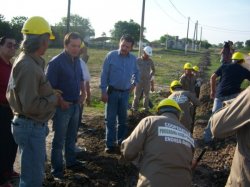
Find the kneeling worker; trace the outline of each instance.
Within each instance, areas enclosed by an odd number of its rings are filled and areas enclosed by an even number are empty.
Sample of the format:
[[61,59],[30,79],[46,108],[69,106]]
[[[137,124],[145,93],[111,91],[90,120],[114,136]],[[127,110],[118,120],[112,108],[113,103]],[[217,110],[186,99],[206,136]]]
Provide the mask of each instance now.
[[173,99],[165,99],[161,101],[157,107],[158,116],[149,116],[141,120],[140,122],[128,138],[123,141],[121,145],[121,152],[123,157],[127,160],[133,161],[141,154],[140,163],[140,171],[137,186],[143,186],[162,187],[168,186],[175,187],[184,186],[188,187],[191,186],[192,180],[192,176],[191,167],[194,150],[194,142],[188,129],[185,128],[179,121],[181,110],[178,104]]

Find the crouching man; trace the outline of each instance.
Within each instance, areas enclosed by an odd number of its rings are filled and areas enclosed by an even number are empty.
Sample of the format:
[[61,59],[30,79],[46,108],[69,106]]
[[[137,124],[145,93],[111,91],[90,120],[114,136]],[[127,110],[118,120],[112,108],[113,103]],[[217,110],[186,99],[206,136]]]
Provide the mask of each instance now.
[[[179,121],[181,110],[178,104],[173,99],[165,99],[161,101],[157,107],[158,116],[150,116],[143,119],[140,122],[128,138],[123,141],[121,145],[121,152],[123,157],[127,160],[132,161],[136,159],[140,160],[140,171],[137,186],[165,187],[166,186],[176,187],[183,186],[191,186],[192,178],[191,168],[194,149],[194,142],[188,129],[185,128]],[[136,158],[140,155],[140,159]]]
[[250,187],[250,143],[249,139],[250,135],[250,120],[249,116],[250,110],[250,86],[234,99],[232,103],[228,105],[224,108],[213,114],[211,118],[210,117],[212,136],[219,138],[223,138],[231,135],[237,133],[237,143],[232,164],[230,174],[228,178],[227,183],[225,186],[230,187],[234,187],[238,186],[243,187]]

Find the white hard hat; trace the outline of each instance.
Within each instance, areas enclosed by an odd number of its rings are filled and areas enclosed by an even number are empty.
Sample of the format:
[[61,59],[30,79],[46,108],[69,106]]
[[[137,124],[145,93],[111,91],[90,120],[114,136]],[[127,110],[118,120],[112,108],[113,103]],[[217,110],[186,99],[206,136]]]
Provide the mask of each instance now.
[[148,56],[152,56],[152,48],[149,46],[147,46],[143,49],[144,51]]

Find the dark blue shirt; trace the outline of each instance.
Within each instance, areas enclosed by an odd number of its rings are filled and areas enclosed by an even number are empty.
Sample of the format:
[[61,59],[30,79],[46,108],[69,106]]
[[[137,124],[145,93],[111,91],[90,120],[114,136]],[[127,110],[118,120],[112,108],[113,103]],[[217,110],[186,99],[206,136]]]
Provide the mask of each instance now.
[[238,93],[241,91],[241,83],[246,79],[250,80],[250,72],[239,64],[235,63],[231,63],[233,64],[224,64],[219,67],[215,73],[219,78],[220,76],[220,80],[216,90],[216,94],[215,97],[218,98],[227,96]]
[[53,58],[48,64],[46,75],[53,88],[61,90],[63,92],[62,97],[67,101],[71,102],[75,102],[79,99],[80,93],[81,81],[83,81],[82,71],[81,69],[80,60],[81,59],[77,58],[72,59],[72,57],[64,51],[63,52]]
[[101,83],[100,87],[102,91],[102,92],[106,92],[107,86],[112,86],[117,89],[126,90],[130,89],[132,84],[136,83],[135,84],[139,82],[139,71],[138,67],[136,63],[136,58],[134,55],[130,53],[126,56],[121,55],[119,50],[115,50],[108,53],[104,61],[103,67],[101,75]]

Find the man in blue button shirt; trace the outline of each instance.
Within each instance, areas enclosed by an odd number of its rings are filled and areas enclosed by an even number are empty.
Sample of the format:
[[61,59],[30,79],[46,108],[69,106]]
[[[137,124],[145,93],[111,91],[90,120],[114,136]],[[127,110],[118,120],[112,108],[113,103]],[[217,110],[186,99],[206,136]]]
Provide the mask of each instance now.
[[130,90],[133,90],[135,86],[139,81],[139,72],[138,68],[136,64],[136,57],[130,53],[133,47],[134,41],[132,37],[128,35],[123,35],[120,40],[119,49],[109,52],[105,58],[101,75],[101,83],[100,87],[102,92],[101,100],[106,103],[105,112],[106,136],[106,144],[105,153],[115,153],[117,150],[117,144],[119,148],[119,146],[124,139],[126,135],[127,129],[127,112],[129,96]]
[[64,51],[55,57],[49,62],[47,72],[47,77],[51,84],[53,88],[62,91],[62,100],[61,105],[57,107],[56,112],[53,118],[53,122],[54,138],[53,138],[51,154],[52,175],[56,178],[63,179],[63,156],[62,152],[64,147],[65,154],[66,167],[71,167],[80,163],[76,161],[75,142],[77,134],[77,130],[79,118],[80,103],[82,103],[84,98],[84,84],[81,66],[80,63],[79,54],[80,48],[82,41],[81,36],[77,33],[73,32],[65,35],[64,40]]

